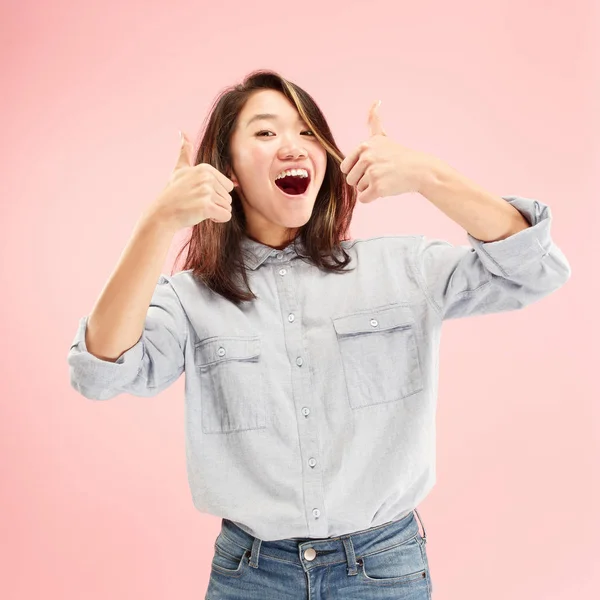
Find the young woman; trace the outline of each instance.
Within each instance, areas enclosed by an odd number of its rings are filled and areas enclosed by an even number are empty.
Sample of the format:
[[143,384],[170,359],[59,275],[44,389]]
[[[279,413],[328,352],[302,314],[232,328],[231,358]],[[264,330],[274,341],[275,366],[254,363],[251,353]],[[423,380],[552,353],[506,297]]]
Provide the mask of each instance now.
[[[371,137],[344,159],[321,111],[308,93],[274,72],[258,71],[221,95],[212,110],[193,160],[190,141],[184,136],[178,163],[165,189],[143,213],[124,252],[89,316],[82,318],[68,357],[72,386],[87,398],[105,400],[123,393],[154,397],[186,372],[186,442],[188,473],[194,503],[199,511],[222,517],[222,530],[216,540],[207,597],[213,600],[262,600],[430,598],[432,587],[427,558],[425,529],[419,530],[416,508],[435,483],[435,416],[440,335],[443,320],[523,308],[559,289],[571,275],[569,263],[550,237],[551,209],[540,201],[514,196],[496,198],[435,157],[405,148],[387,138],[375,109],[370,113]],[[466,229],[470,246],[456,246],[420,235],[348,240],[348,228],[357,198],[363,202],[416,190]],[[192,227],[183,271],[167,276],[159,273],[176,231]]]

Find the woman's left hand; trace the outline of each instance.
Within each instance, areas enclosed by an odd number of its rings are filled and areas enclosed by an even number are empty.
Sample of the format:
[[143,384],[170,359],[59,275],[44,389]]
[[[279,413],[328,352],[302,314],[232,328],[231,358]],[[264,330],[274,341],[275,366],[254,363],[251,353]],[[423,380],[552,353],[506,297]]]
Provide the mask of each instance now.
[[384,132],[378,112],[380,101],[373,104],[369,113],[368,122],[370,130],[370,138],[362,143],[341,162],[340,170],[347,175],[346,180],[349,185],[356,186],[358,193],[357,199],[361,202],[368,203],[380,197],[392,196],[410,192],[419,192],[424,177],[428,175],[432,161],[436,160],[433,156],[404,147],[388,138]]

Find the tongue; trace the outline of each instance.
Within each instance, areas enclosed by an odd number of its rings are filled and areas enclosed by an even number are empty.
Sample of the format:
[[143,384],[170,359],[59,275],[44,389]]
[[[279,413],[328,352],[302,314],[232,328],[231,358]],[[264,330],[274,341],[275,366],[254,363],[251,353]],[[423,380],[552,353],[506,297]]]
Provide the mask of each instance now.
[[286,176],[282,178],[275,181],[276,185],[286,193],[292,195],[297,195],[301,194],[305,192],[308,186],[307,178],[303,178],[294,176]]

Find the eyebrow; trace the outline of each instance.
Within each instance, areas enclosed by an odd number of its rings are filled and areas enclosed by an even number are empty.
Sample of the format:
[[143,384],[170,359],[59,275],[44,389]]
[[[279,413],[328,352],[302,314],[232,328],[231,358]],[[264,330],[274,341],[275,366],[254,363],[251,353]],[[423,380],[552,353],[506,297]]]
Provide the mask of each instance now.
[[[246,127],[249,127],[251,123],[257,120],[279,120],[279,116],[275,114],[269,113],[261,113],[255,115],[248,120]],[[298,116],[297,122],[304,123],[304,120]]]

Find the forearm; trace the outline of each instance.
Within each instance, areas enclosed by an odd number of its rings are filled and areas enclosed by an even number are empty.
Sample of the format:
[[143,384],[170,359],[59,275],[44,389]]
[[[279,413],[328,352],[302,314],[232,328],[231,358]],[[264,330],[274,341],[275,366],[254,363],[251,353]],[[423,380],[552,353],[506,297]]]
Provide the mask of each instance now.
[[433,157],[430,165],[422,179],[419,192],[475,238],[484,242],[491,242],[501,240],[531,226],[522,214],[502,198],[487,191],[443,161]]
[[169,229],[156,218],[141,218],[136,225],[133,233],[114,271],[106,284],[89,315],[85,341],[88,352],[104,360],[115,361],[118,357],[137,343],[143,333],[145,320],[149,305],[175,232]]

